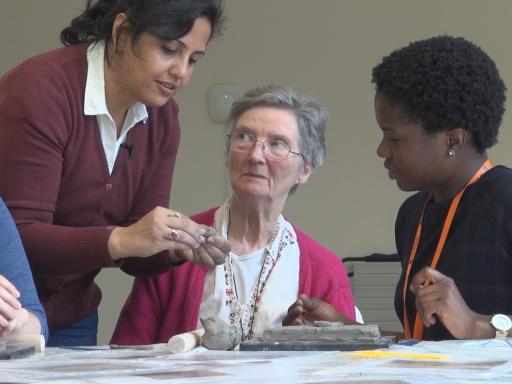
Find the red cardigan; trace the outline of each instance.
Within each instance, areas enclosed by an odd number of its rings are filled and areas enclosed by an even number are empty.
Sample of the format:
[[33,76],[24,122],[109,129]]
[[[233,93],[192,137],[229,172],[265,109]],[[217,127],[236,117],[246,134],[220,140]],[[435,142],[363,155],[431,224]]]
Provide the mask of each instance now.
[[[113,226],[126,226],[136,221],[156,206],[169,206],[171,182],[180,136],[177,104],[171,99],[163,108],[148,108],[149,118],[129,131],[125,142],[137,149],[130,160],[126,150],[120,150],[112,174],[109,172],[95,116],[85,116],[83,111],[87,69],[86,45],[82,44],[53,50],[30,59],[14,68],[0,79],[0,194],[13,215],[21,236],[34,276],[39,295],[47,313],[50,329],[70,324],[87,316],[100,305],[101,293],[93,280],[102,267],[113,267],[106,245]],[[160,273],[169,269],[167,258],[162,254],[148,260],[136,259],[126,261],[123,266],[126,271],[141,274]]]
[[[159,276],[148,278],[136,278],[131,292],[121,312],[111,343],[118,344],[146,344],[166,342],[174,335],[196,329],[197,325],[205,278],[208,271],[205,267],[192,264],[188,262]],[[351,319],[355,319],[354,304],[348,278],[341,261],[337,256],[294,227],[296,233],[300,251],[299,286],[299,293],[317,297],[331,304],[342,314]],[[198,223],[212,226],[216,207],[191,218]]]

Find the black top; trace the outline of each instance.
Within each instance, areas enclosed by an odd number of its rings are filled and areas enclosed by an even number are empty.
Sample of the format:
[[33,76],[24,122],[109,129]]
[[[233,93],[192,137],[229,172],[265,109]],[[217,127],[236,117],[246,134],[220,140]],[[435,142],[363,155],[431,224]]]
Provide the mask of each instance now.
[[[484,174],[478,181],[467,188],[462,197],[455,215],[436,269],[454,280],[468,306],[477,313],[488,315],[496,313],[512,314],[512,170],[503,166],[496,166]],[[419,192],[407,199],[400,208],[395,225],[395,234],[397,250],[401,259],[403,270],[395,292],[395,310],[403,325],[403,313],[402,290],[406,267],[410,254],[419,220],[428,192]],[[438,203],[430,202],[427,206],[423,220],[422,232],[416,256],[410,273],[409,284],[420,269],[426,266],[430,266],[451,200]],[[454,337],[438,320],[435,325],[424,329],[423,339],[428,340],[454,339]],[[407,290],[407,305],[409,324],[413,329],[416,313],[413,294]]]

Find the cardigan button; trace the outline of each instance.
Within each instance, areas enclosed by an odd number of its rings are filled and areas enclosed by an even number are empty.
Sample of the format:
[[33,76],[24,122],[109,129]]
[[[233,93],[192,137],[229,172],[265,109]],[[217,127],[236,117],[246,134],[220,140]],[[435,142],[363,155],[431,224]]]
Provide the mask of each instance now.
[[107,183],[105,186],[105,189],[109,191],[112,189],[112,185],[111,183]]

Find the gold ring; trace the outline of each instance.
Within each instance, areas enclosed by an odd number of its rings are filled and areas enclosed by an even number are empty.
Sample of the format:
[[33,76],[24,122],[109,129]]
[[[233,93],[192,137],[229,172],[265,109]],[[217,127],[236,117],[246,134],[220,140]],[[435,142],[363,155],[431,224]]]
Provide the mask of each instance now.
[[172,240],[177,240],[178,236],[178,232],[176,230],[172,229],[171,230],[169,234],[169,239]]
[[175,218],[180,218],[180,216],[176,211],[172,210],[169,211],[171,212],[167,215],[170,217]]

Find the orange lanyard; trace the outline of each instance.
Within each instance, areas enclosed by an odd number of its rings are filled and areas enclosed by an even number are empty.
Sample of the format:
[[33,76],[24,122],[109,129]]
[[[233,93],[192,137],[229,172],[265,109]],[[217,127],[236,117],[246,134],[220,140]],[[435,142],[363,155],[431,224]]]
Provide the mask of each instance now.
[[[406,296],[410,272],[416,255],[421,235],[423,217],[428,203],[432,196],[431,192],[425,202],[422,213],[420,217],[416,232],[415,237],[407,267],[403,285],[403,291],[402,293],[404,309],[404,324],[405,338],[412,339],[421,340],[423,336],[424,325],[418,313],[416,313],[413,333],[411,330],[409,323],[406,305]],[[443,225],[442,231],[430,266],[435,269],[437,265],[455,214],[462,196],[467,187],[475,182],[487,171],[493,167],[488,159],[484,163],[465,186],[456,194],[451,203]],[[429,286],[429,281],[425,281],[425,287]]]

